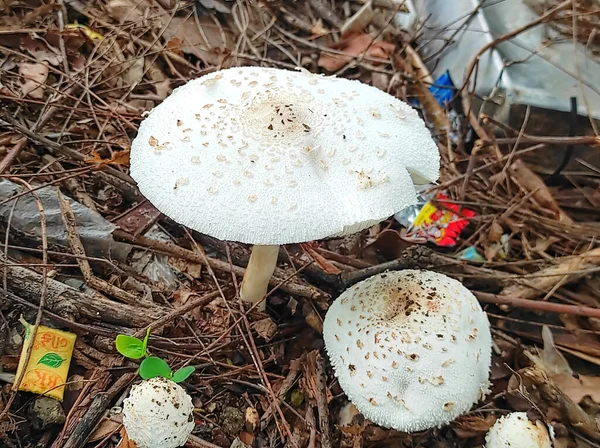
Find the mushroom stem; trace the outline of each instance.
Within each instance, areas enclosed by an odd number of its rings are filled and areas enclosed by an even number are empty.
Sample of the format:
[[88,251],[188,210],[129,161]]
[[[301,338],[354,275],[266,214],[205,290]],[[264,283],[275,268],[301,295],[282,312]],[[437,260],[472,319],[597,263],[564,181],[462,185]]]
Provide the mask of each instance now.
[[[254,245],[252,251],[241,286],[240,296],[242,300],[254,304],[262,300],[266,294],[269,282],[276,266],[279,252],[279,245]],[[264,311],[266,306],[265,300],[256,307],[260,311]]]

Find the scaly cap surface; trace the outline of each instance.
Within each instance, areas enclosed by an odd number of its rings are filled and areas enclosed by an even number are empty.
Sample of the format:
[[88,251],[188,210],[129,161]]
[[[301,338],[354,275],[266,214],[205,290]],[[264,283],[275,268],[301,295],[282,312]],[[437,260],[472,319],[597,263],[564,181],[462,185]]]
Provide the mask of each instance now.
[[158,377],[138,383],[132,387],[129,397],[124,400],[123,409],[123,422],[129,438],[137,444],[138,448],[176,448],[185,444],[195,425],[193,417],[193,407],[191,398],[181,386],[164,378]]
[[439,168],[439,152],[422,120],[410,106],[381,90],[357,81],[317,75],[305,72],[255,67],[235,67],[200,77],[178,88],[142,122],[131,152],[131,175],[137,182],[142,193],[163,213],[187,227],[223,240],[269,245],[295,243],[356,232],[383,220],[417,201],[412,178],[435,182]]
[[531,422],[525,412],[514,412],[498,419],[488,432],[486,436],[486,448],[551,448],[551,443],[549,435],[545,425],[541,422]]
[[348,397],[364,416],[378,425],[406,432],[413,432],[441,426],[465,412],[487,392],[492,343],[488,319],[474,295],[459,282],[444,275],[428,271],[407,270],[379,274],[353,286],[340,295],[329,309],[324,322],[324,337],[326,349],[340,385]]

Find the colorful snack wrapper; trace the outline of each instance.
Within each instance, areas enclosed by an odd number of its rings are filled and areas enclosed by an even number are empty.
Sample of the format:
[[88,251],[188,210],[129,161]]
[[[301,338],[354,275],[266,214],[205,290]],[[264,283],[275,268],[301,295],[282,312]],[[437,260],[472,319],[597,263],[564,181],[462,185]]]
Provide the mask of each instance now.
[[[443,192],[437,192],[430,198],[426,197],[423,193],[419,194],[419,203],[402,211],[395,215],[396,220],[408,228],[406,238],[423,239],[443,247],[451,247],[455,245],[457,239],[460,234],[468,224],[468,219],[475,216],[475,212],[465,208],[460,209],[459,205],[450,201],[450,200]],[[434,202],[439,204],[439,208]]]
[[19,390],[49,396],[62,402],[64,394],[64,386],[67,380],[69,368],[76,338],[75,334],[39,325],[28,364],[24,367],[26,349],[32,344],[31,334],[33,326],[25,321],[21,320],[26,329],[24,341],[16,376],[20,376],[22,370],[25,369],[25,373],[19,386]]

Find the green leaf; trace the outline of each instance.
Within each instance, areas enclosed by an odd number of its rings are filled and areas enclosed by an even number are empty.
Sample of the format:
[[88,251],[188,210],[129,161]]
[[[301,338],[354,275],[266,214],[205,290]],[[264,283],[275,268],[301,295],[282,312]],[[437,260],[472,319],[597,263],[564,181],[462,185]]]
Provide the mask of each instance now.
[[46,365],[50,367],[57,368],[61,366],[61,365],[65,360],[59,355],[55,353],[47,353],[39,360],[37,364],[42,364]]
[[172,372],[166,361],[162,360],[161,358],[155,357],[148,357],[143,360],[140,365],[139,371],[139,375],[145,380],[157,377],[162,377],[170,379],[172,376]]
[[142,346],[143,356],[147,356],[147,348],[150,332],[150,327],[148,327],[146,333],[146,334],[142,342]]
[[22,324],[24,326],[25,330],[24,340],[28,340],[31,333],[31,329],[32,325],[27,322],[21,314],[19,320]]
[[290,399],[291,399],[292,404],[296,406],[300,406],[303,402],[305,397],[301,390],[297,389],[296,389],[292,391]]
[[196,369],[192,366],[185,366],[187,367],[183,367],[175,372],[171,378],[171,380],[175,382],[175,383],[179,383],[186,380],[195,370]]
[[128,358],[133,359],[139,359],[144,357],[145,353],[143,341],[137,338],[122,334],[118,334],[116,338],[116,347],[119,353]]

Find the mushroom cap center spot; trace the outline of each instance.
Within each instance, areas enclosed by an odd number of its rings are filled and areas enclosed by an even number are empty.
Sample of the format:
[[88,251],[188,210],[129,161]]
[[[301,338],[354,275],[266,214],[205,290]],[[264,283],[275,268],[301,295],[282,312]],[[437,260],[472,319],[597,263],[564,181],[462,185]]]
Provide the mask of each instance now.
[[290,143],[311,140],[313,131],[319,126],[321,120],[317,115],[315,107],[311,107],[310,100],[306,95],[299,95],[283,92],[261,92],[249,101],[248,105],[242,109],[241,118],[245,131],[255,138],[273,144]]

